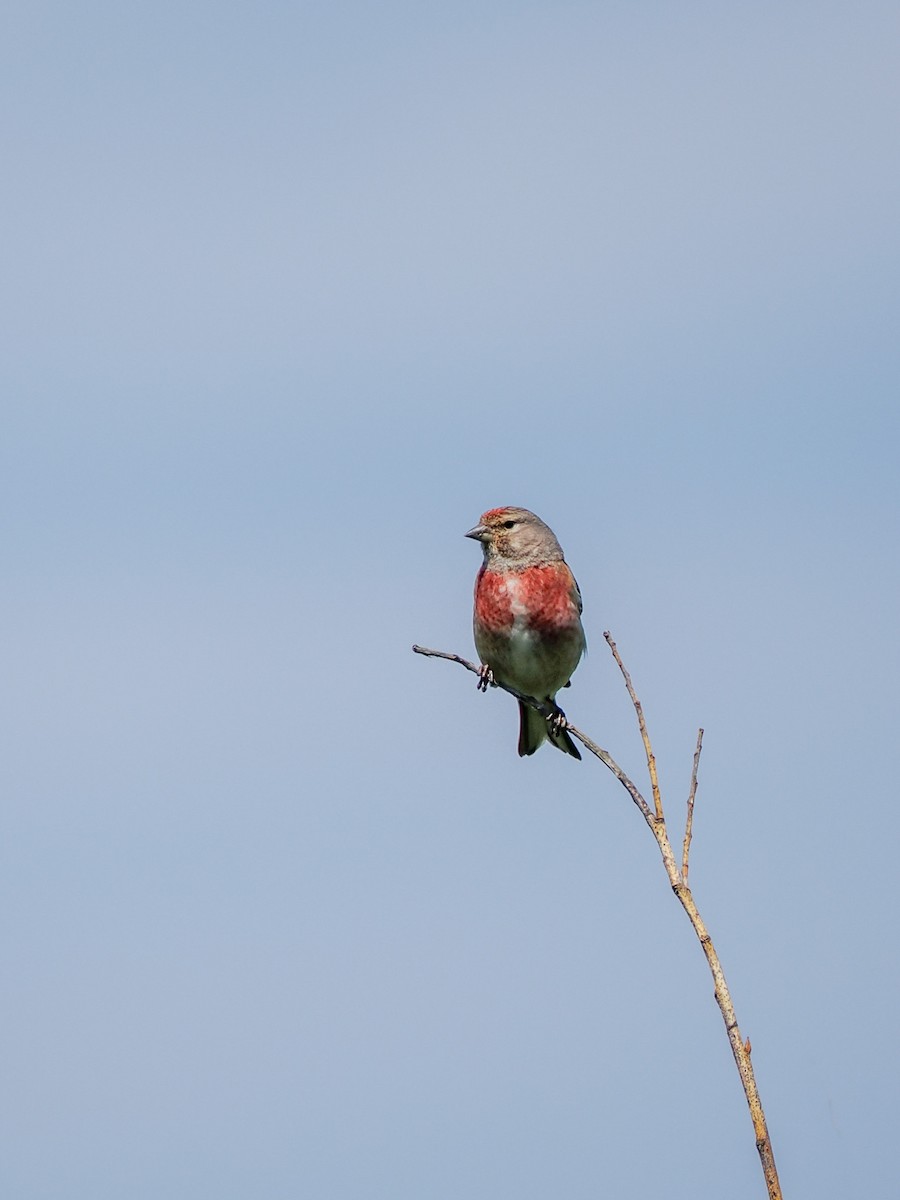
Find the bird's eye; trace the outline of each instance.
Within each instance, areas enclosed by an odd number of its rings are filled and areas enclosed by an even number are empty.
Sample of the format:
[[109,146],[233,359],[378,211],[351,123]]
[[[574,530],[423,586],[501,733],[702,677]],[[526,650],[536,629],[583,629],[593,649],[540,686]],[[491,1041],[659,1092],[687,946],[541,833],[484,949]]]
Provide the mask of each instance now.
[[514,528],[517,522],[514,520],[507,520],[503,522],[503,527],[506,529],[510,529]]

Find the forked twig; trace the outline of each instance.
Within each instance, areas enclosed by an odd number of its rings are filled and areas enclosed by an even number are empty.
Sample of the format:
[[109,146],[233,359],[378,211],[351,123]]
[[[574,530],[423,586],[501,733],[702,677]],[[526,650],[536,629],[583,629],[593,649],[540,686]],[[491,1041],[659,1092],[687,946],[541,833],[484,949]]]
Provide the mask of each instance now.
[[[693,765],[681,865],[676,861],[667,830],[655,759],[640,702],[611,635],[607,631],[604,635],[624,679],[629,696],[636,713],[645,751],[653,798],[652,809],[633,782],[609,754],[569,722],[565,726],[570,734],[578,740],[610,770],[628,792],[655,837],[669,881],[698,937],[714,981],[716,1001],[720,1009],[750,1111],[756,1137],[756,1143],[770,1200],[783,1200],[769,1135],[750,1057],[750,1041],[742,1039],[730,994],[717,953],[688,886],[688,861],[692,832],[694,803],[703,733],[699,731]],[[480,667],[458,655],[414,645],[413,651],[421,655],[446,659],[458,663],[476,675],[480,674]],[[491,682],[548,718],[555,715],[549,706],[502,683]]]

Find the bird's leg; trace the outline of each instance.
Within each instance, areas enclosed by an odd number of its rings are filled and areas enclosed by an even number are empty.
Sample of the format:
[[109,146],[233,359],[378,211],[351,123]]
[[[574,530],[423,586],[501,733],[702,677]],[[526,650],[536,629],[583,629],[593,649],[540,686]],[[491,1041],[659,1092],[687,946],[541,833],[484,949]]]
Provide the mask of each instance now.
[[548,703],[553,710],[547,718],[549,734],[554,738],[558,738],[563,731],[567,728],[567,719],[562,709],[551,699]]
[[486,692],[489,686],[494,685],[494,677],[491,668],[486,664],[481,664],[478,674],[477,691]]

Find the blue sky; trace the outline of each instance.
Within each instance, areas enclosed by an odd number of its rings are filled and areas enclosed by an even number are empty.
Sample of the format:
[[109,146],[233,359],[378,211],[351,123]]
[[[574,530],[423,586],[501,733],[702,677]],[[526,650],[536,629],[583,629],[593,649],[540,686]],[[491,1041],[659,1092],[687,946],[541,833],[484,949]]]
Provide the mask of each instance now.
[[526,504],[555,528],[582,587],[590,652],[565,699],[569,716],[641,780],[640,740],[601,634],[612,629],[650,720],[674,837],[679,836],[697,726],[705,726],[691,883],[721,954],[753,1055],[786,1195],[893,1197],[897,1072],[888,1033],[899,996],[890,809],[898,706],[898,250],[898,11],[889,3],[760,5],[535,3],[473,5],[18,5],[8,12],[0,51],[5,175],[2,313],[3,707],[5,1028],[3,1193],[18,1198],[428,1198],[763,1195],[751,1128],[704,963],[638,814],[604,769],[547,752],[518,760],[514,704],[451,665],[413,657],[413,641],[472,654],[469,605],[479,550],[461,536],[488,506]]

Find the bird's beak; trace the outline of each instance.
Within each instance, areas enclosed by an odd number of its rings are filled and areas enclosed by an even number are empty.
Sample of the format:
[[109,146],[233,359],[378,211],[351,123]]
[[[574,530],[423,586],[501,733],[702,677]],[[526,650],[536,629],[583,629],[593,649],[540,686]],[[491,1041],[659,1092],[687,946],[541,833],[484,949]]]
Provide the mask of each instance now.
[[485,526],[477,525],[464,534],[465,537],[484,542],[489,538],[489,531]]

